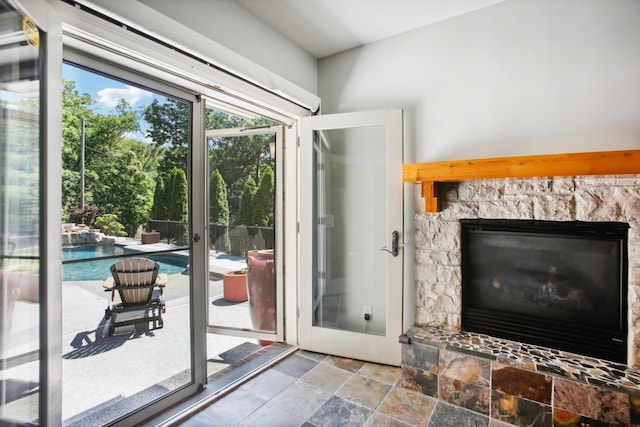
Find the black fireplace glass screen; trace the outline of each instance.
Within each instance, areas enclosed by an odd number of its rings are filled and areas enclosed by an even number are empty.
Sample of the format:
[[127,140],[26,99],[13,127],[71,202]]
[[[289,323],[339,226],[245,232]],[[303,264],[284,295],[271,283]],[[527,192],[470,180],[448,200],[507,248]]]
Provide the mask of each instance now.
[[530,316],[615,329],[620,325],[620,243],[616,240],[587,238],[582,236],[561,236],[520,232],[510,233],[491,231],[472,231],[467,236],[469,241],[465,248],[469,260],[465,267],[464,275],[470,279],[464,285],[466,299],[469,305],[499,311],[514,312]]

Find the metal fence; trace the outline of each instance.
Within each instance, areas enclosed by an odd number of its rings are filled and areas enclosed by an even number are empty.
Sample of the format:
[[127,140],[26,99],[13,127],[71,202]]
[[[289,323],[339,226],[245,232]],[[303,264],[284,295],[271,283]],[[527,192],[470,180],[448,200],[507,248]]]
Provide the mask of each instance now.
[[[210,248],[219,252],[224,252],[232,255],[245,256],[248,250],[252,250],[273,249],[275,240],[274,227],[269,227],[238,225],[232,225],[216,223],[212,223],[209,227],[210,231]],[[187,223],[175,221],[148,220],[147,227],[148,231],[156,231],[160,233],[161,240],[168,243],[188,245],[188,227]]]
[[188,224],[185,222],[165,220],[148,220],[148,231],[155,231],[160,233],[161,240],[165,241],[169,244],[185,245],[189,245]]

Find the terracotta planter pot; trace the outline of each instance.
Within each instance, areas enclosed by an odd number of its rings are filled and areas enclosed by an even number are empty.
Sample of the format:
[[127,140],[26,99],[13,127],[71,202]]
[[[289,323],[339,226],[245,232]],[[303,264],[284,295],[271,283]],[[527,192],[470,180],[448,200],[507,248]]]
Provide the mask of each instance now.
[[247,301],[248,297],[247,290],[247,274],[235,272],[223,273],[223,299],[230,302],[242,302]]
[[250,315],[254,329],[266,331],[276,331],[276,289],[274,263],[274,255],[272,250],[258,251],[256,255],[254,251],[249,251],[247,257],[248,271],[247,284],[249,303]]
[[248,250],[246,254],[246,258],[248,259],[250,257],[258,257],[260,250]]

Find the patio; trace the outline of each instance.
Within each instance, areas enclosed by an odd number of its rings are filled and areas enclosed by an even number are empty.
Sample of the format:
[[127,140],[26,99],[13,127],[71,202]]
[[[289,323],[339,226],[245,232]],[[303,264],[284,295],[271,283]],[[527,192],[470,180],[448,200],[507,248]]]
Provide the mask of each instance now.
[[[63,416],[66,425],[100,425],[105,418],[111,420],[144,402],[150,401],[169,391],[182,386],[189,381],[190,371],[189,334],[184,333],[189,329],[189,274],[170,274],[164,295],[167,305],[163,329],[151,329],[151,324],[143,323],[119,328],[114,336],[108,337],[108,322],[104,317],[108,294],[103,291],[101,282],[63,282]],[[209,323],[219,325],[251,328],[247,302],[227,303],[222,297],[222,273],[247,267],[243,258],[212,252],[210,257],[209,306]],[[255,340],[219,335],[207,334],[208,376],[220,370],[261,348]],[[141,244],[132,242],[124,247],[146,252],[154,252],[168,249],[166,244]],[[96,389],[87,394],[86,386],[88,377]]]
[[[64,424],[76,426],[101,425],[190,382],[190,349],[189,318],[189,274],[170,274],[164,295],[167,304],[163,329],[152,329],[153,324],[143,323],[118,328],[113,336],[108,335],[109,322],[104,316],[109,294],[103,291],[102,280],[88,281],[66,281],[62,283],[62,330],[63,416]],[[246,267],[245,259],[212,252],[210,262],[209,301],[209,324],[241,328],[251,328],[248,302],[228,302],[223,299],[222,273]],[[235,363],[256,351],[263,349],[255,340],[221,335],[207,334],[207,371],[209,376]],[[38,304],[17,302],[14,313],[14,330],[29,323],[22,320],[37,318]],[[30,392],[29,387],[23,385],[24,391],[7,404],[26,408],[37,404],[37,395]],[[33,361],[13,368],[7,372],[12,377],[24,379],[27,366],[38,361]],[[142,245],[138,242],[133,242],[134,249],[149,252],[168,249],[166,245]],[[35,347],[32,341],[21,346],[20,352]],[[38,379],[32,378],[24,383],[37,387]]]

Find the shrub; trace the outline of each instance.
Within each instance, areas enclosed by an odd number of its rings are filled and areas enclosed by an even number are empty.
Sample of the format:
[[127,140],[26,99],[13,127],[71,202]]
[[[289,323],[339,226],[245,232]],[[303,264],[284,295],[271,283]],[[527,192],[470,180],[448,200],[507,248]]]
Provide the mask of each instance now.
[[89,226],[93,225],[97,214],[99,210],[98,206],[92,205],[85,205],[82,209],[76,206],[72,206],[69,210],[69,216],[71,221],[76,224],[83,224]]
[[128,235],[124,230],[124,226],[117,221],[117,216],[113,214],[104,214],[97,218],[95,222],[96,228],[100,228],[101,232],[106,235],[120,237],[124,237]]

